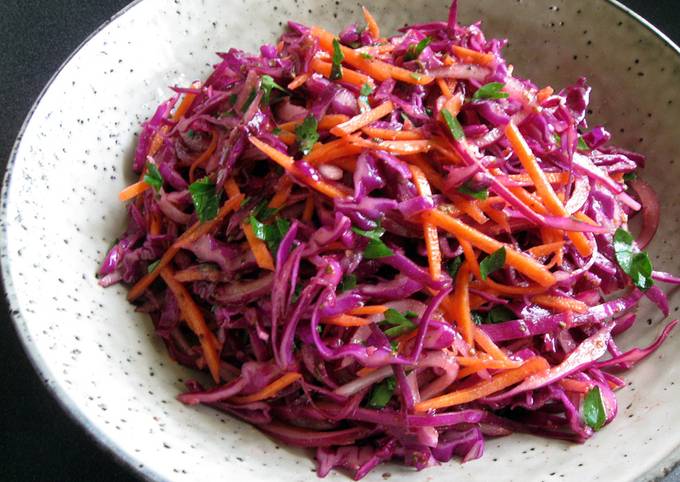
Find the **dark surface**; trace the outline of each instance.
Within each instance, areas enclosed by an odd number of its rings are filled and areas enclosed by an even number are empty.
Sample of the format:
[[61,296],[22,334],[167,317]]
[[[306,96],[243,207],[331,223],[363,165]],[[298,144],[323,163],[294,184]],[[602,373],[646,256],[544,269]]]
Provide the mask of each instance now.
[[[4,297],[0,297],[0,364],[3,374],[3,393],[0,411],[0,478],[4,480],[28,480],[109,481],[134,480],[134,475],[116,462],[110,454],[98,447],[82,429],[66,416],[42,385],[23,352],[8,315],[8,310]],[[122,0],[0,0],[0,43],[3,55],[0,66],[0,105],[3,109],[3,127],[0,131],[0,173],[4,174],[4,169],[15,138],[32,104],[52,75],[71,52],[93,31],[129,2]],[[622,2],[652,22],[675,41],[680,43],[680,12],[677,8],[677,0],[626,0]],[[680,480],[678,470],[674,480]]]

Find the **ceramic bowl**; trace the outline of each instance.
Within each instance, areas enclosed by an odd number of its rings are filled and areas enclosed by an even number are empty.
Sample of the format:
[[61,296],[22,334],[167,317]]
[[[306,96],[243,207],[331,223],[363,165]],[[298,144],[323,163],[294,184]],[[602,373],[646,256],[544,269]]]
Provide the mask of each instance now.
[[[280,446],[250,426],[207,408],[185,406],[174,400],[190,373],[172,362],[152,332],[151,322],[127,305],[124,288],[100,289],[94,276],[98,265],[125,222],[125,211],[115,195],[132,180],[131,155],[139,126],[155,105],[170,94],[168,86],[203,78],[217,58],[213,53],[233,46],[251,50],[278,37],[287,18],[336,30],[361,16],[357,3],[329,0],[144,0],[133,3],[89,38],[59,70],[34,106],[15,146],[2,193],[0,252],[4,280],[17,330],[40,376],[66,409],[113,453],[151,480],[169,480],[298,481],[316,480],[311,454]],[[607,122],[616,144],[644,152],[649,160],[644,175],[662,196],[662,226],[651,249],[656,266],[680,273],[677,179],[680,174],[680,147],[676,130],[680,117],[680,59],[677,48],[649,25],[615,3],[602,0],[461,0],[462,20],[468,22],[483,19],[487,34],[511,38],[507,53],[518,72],[542,85],[564,86],[585,74],[594,88],[592,122]],[[680,458],[680,362],[680,335],[675,333],[654,356],[626,375],[629,385],[619,392],[621,412],[614,422],[583,446],[519,435],[489,441],[484,458],[463,465],[453,462],[418,472],[392,464],[378,468],[366,480],[505,480],[629,480],[658,478]],[[404,24],[446,18],[447,0],[377,0],[366,2],[388,32]],[[639,324],[621,340],[622,347],[648,343],[660,330],[660,316],[644,305]],[[671,310],[677,311],[680,294],[671,291]],[[326,480],[347,480],[345,475],[333,473]]]

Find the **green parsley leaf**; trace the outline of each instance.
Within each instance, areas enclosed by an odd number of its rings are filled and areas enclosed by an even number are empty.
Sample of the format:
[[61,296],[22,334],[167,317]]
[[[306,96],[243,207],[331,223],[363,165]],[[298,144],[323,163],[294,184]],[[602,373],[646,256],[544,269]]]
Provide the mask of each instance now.
[[555,133],[554,135],[554,139],[555,143],[559,146],[561,146],[562,141],[561,140],[561,136],[559,134]]
[[333,40],[333,45],[332,66],[330,76],[329,75],[330,80],[338,80],[342,79],[343,75],[342,68],[342,62],[344,59],[344,55],[341,49],[340,41],[335,37]]
[[278,127],[275,127],[272,131],[273,134],[276,135],[280,134],[282,131],[282,129]]
[[200,221],[203,222],[213,219],[217,214],[219,206],[219,196],[216,191],[215,184],[207,177],[205,177],[196,181],[189,186],[189,191],[191,195],[195,209]]
[[262,101],[265,106],[269,105],[271,93],[273,89],[277,89],[283,92],[287,92],[286,89],[277,84],[271,76],[267,75],[263,75],[261,79],[261,88],[263,92]]
[[409,74],[414,80],[419,81],[420,81],[422,77],[422,75],[416,72],[412,72]]
[[341,293],[342,292],[355,288],[357,284],[357,278],[354,274],[344,275],[339,287]]
[[601,429],[606,421],[606,411],[599,386],[595,386],[585,396],[582,410],[584,422],[595,431]]
[[373,93],[374,90],[372,86],[367,83],[361,87],[359,100],[362,111],[366,107],[370,108],[369,99],[368,101],[368,96]]
[[393,355],[396,355],[398,352],[399,344],[400,343],[395,340],[391,340],[390,343],[391,350]]
[[475,199],[482,200],[486,200],[488,197],[488,189],[489,188],[485,187],[479,190],[473,189],[468,182],[466,182],[456,190],[460,193],[471,197]]
[[419,57],[425,48],[432,42],[432,37],[428,36],[416,44],[409,45],[408,49],[404,58],[404,61],[408,61],[415,60]]
[[306,117],[302,123],[296,127],[295,131],[299,145],[303,155],[307,155],[312,149],[314,145],[319,139],[319,135],[317,131],[318,123],[315,117],[311,114]]
[[455,279],[460,268],[462,264],[462,256],[457,256],[457,257],[450,261],[447,265],[447,270],[452,279]]
[[424,108],[424,109],[426,113],[429,117],[432,117],[433,114],[433,110],[431,108],[427,107]]
[[478,311],[471,311],[471,317],[474,324],[479,325],[486,324],[487,320],[486,316],[482,313]]
[[268,200],[262,200],[253,210],[251,214],[256,218],[265,221],[270,217],[277,213],[279,209],[273,208],[268,207]]
[[623,271],[630,276],[632,281],[635,286],[642,290],[647,290],[653,285],[653,281],[651,277],[653,269],[651,261],[646,252],[636,252],[634,248],[634,241],[632,235],[623,229],[619,228],[615,233],[614,238],[614,249],[617,262]]
[[488,316],[488,322],[493,324],[518,319],[514,312],[504,306],[497,306],[489,311]]
[[193,129],[190,129],[187,133],[188,137],[192,138],[192,139],[196,137],[197,134],[196,133]]
[[464,136],[464,132],[462,127],[457,118],[452,115],[448,110],[442,109],[441,113],[452,135],[455,140],[461,140]]
[[590,151],[591,150],[590,148],[582,137],[579,136],[578,140],[577,149],[580,150]]
[[628,172],[623,175],[623,180],[628,182],[633,180],[637,179],[637,173],[635,172]]
[[368,406],[372,408],[383,408],[388,404],[392,397],[396,386],[396,378],[393,376],[387,378],[374,387],[369,399]]
[[360,57],[368,60],[374,59],[372,55],[365,52],[360,52]]
[[265,224],[260,221],[252,214],[249,218],[249,222],[253,230],[253,232],[258,239],[265,241],[271,254],[275,256],[278,250],[279,245],[290,227],[290,223],[288,220],[281,218],[277,218],[275,222],[271,224]]
[[229,97],[229,103],[233,106],[236,102],[238,97],[237,94],[231,94]]
[[159,259],[148,265],[147,270],[148,273],[150,273],[154,271],[156,269],[160,262],[160,259]]
[[250,92],[248,97],[242,107],[241,110],[242,113],[245,113],[248,109],[257,95],[257,93],[256,89],[252,89],[252,91]]
[[364,251],[363,255],[365,259],[376,259],[386,257],[393,256],[394,252],[386,245],[380,239],[385,232],[384,228],[378,227],[370,231],[366,231],[352,226],[352,231],[362,236],[371,239]]
[[474,94],[472,98],[473,100],[500,99],[506,98],[510,95],[506,92],[501,91],[505,85],[505,84],[498,82],[492,82],[484,85],[477,90]]
[[147,171],[144,177],[144,182],[152,186],[158,193],[163,185],[163,179],[156,165],[147,161],[146,167]]
[[505,247],[501,247],[496,251],[482,260],[480,264],[480,271],[482,279],[486,280],[489,275],[496,271],[500,269],[504,266],[506,257],[506,252]]
[[396,337],[409,332],[418,327],[417,325],[406,316],[410,313],[403,314],[394,309],[390,308],[384,314],[384,323],[393,326],[383,332],[389,337]]

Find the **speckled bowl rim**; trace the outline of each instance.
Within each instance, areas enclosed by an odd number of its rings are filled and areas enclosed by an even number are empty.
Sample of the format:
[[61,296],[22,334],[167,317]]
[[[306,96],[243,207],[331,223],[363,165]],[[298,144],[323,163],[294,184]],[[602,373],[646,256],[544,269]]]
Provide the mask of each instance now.
[[[9,254],[7,248],[7,213],[9,187],[19,147],[26,129],[32,118],[35,111],[56,78],[82,48],[111,23],[131,10],[145,0],[134,0],[104,22],[83,41],[76,48],[64,61],[52,76],[38,96],[29,111],[17,135],[7,163],[0,194],[0,276],[4,295],[8,303],[10,316],[16,333],[32,366],[47,390],[69,417],[83,428],[85,432],[95,444],[109,453],[122,465],[132,472],[149,481],[165,480],[160,475],[146,466],[140,466],[135,459],[95,426],[61,386],[50,384],[51,372],[41,354],[27,338],[19,327],[22,318],[9,269]],[[616,0],[600,0],[622,11],[653,33],[680,56],[680,47],[665,34],[643,17]],[[658,462],[644,477],[649,480],[660,481],[680,465],[680,444],[669,455]]]

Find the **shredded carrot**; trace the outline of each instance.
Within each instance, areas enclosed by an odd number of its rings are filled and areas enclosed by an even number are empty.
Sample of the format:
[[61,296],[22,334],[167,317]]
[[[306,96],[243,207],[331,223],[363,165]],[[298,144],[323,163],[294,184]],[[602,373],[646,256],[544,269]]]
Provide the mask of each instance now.
[[531,255],[538,258],[552,254],[564,246],[564,241],[558,241],[540,245],[530,248],[527,250]]
[[461,211],[466,214],[472,219],[476,222],[480,224],[485,224],[488,220],[484,213],[479,206],[477,201],[467,200],[460,196],[456,195],[452,195],[448,197],[450,197],[456,207]]
[[506,261],[508,265],[512,266],[520,272],[542,285],[548,287],[553,285],[556,281],[554,275],[547,270],[539,263],[529,256],[519,252],[513,248],[502,243],[480,232],[449,215],[438,210],[431,210],[426,212],[422,215],[425,220],[449,232],[455,236],[460,240],[467,240],[473,245],[490,254],[504,246],[506,251]]
[[[186,93],[182,101],[175,111],[172,117],[172,122],[178,122],[186,113],[192,105],[197,95],[198,94],[192,93]],[[197,81],[197,82],[192,83],[191,88],[196,89],[200,88],[201,83]]]
[[493,376],[491,379],[482,381],[469,387],[451,392],[419,403],[415,405],[416,412],[422,412],[433,409],[439,409],[470,402],[478,399],[498,392],[510,386],[517,384],[531,375],[540,371],[548,369],[550,366],[544,358],[540,357],[534,357],[529,359],[518,368],[508,370]]
[[478,202],[476,203],[480,210],[490,218],[504,230],[510,234],[511,230],[508,220],[508,218],[504,212],[491,206],[489,203]]
[[310,75],[310,74],[305,72],[298,75],[290,82],[287,86],[289,90],[295,90],[301,86],[309,79]]
[[[441,275],[441,266],[442,258],[440,250],[437,228],[430,223],[423,222],[423,230],[426,247],[430,276],[437,281]],[[432,193],[430,186],[423,171],[417,166],[409,165],[417,191],[420,196],[431,199]]]
[[494,359],[483,359],[472,357],[467,357],[457,356],[455,358],[459,365],[465,367],[481,367],[481,369],[506,369],[521,367],[521,362],[517,362],[509,360],[507,362]]
[[194,173],[196,168],[200,167],[211,157],[215,150],[217,146],[218,140],[218,136],[215,131],[212,131],[211,136],[211,141],[209,145],[203,153],[191,164],[189,172],[190,182],[194,182]]
[[[567,172],[548,172],[544,173],[546,178],[550,184],[565,184],[568,182],[570,174]],[[533,186],[534,184],[533,180],[526,172],[521,174],[511,175],[507,176],[507,179],[511,180],[514,185],[521,186]]]
[[500,361],[508,363],[512,361],[508,358],[505,354],[481,328],[477,326],[474,326],[474,342],[485,352],[494,359]]
[[357,160],[355,157],[340,157],[342,158],[332,159],[327,162],[338,167],[339,167],[345,171],[354,173],[353,172],[356,170]]
[[371,367],[363,367],[356,372],[357,377],[363,377],[377,370],[377,368]]
[[240,405],[247,404],[267,399],[273,397],[290,385],[302,379],[302,374],[295,372],[287,372],[279,378],[255,393],[243,396],[234,396],[229,399],[229,402]]
[[282,142],[288,146],[290,146],[296,143],[297,139],[296,135],[293,133],[285,130],[281,130],[277,136]]
[[446,54],[443,59],[443,63],[447,66],[450,66],[455,64],[456,63],[454,59],[448,54]]
[[479,52],[474,50],[454,45],[452,48],[453,53],[462,60],[463,60],[482,65],[489,65],[495,63],[495,56],[492,54]]
[[314,212],[314,201],[313,196],[309,193],[305,202],[304,210],[302,216],[302,220],[305,222],[311,222]]
[[388,100],[382,104],[368,111],[361,113],[345,122],[334,127],[329,131],[333,134],[339,137],[343,137],[349,135],[358,130],[384,117],[389,114],[394,110],[394,106],[392,102]]
[[219,383],[220,379],[220,363],[218,346],[218,342],[206,324],[205,319],[201,311],[192,298],[188,290],[174,278],[174,271],[168,266],[164,266],[153,271],[158,271],[165,282],[174,295],[183,317],[191,330],[195,333],[198,338],[202,348],[204,358],[215,383]]
[[442,78],[438,78],[437,83],[442,93],[446,99],[450,99],[453,95],[448,84],[446,80]]
[[442,176],[438,173],[436,171],[422,154],[415,154],[408,157],[408,161],[413,164],[420,168],[424,173],[429,183],[441,192],[444,192],[444,180]]
[[582,222],[593,225],[597,226],[599,224],[580,210],[572,215],[574,218]]
[[293,182],[291,178],[287,176],[283,176],[280,180],[276,188],[276,193],[272,198],[268,205],[269,208],[276,209],[280,208],[284,206],[289,197],[293,187]]
[[[515,154],[519,157],[520,161],[527,172],[534,182],[538,194],[549,211],[558,216],[568,217],[569,215],[547,179],[526,141],[515,124],[511,122],[505,127],[505,133]],[[589,256],[592,252],[592,248],[587,238],[583,233],[570,231],[565,233],[573,243],[575,247],[581,256]]]
[[533,302],[544,307],[551,308],[561,312],[568,311],[582,314],[588,312],[588,305],[579,300],[562,296],[538,295],[532,298]]
[[[269,158],[294,175],[298,175],[298,171],[295,166],[292,158],[253,136],[249,136],[249,140],[254,146]],[[329,197],[334,198],[344,197],[344,193],[334,186],[326,182],[318,180],[300,176],[306,184]]]
[[408,131],[400,130],[402,131],[388,129],[369,127],[364,127],[361,129],[368,137],[373,138],[389,140],[414,140],[423,139],[423,133],[416,131]]
[[460,268],[456,277],[455,288],[453,296],[453,307],[455,314],[455,318],[459,331],[468,345],[472,346],[473,340],[474,323],[471,316],[469,296],[469,269],[466,262]]
[[429,140],[431,148],[435,150],[442,156],[451,164],[463,164],[463,162],[456,152],[452,148],[448,141],[440,137],[435,137]]
[[180,249],[196,240],[214,229],[217,225],[223,221],[227,214],[238,207],[243,199],[243,195],[231,196],[220,209],[216,217],[209,221],[203,223],[197,222],[179,237],[162,256],[156,268],[142,277],[128,292],[128,300],[132,301],[138,298],[156,279],[160,273],[161,269],[169,264]]
[[321,320],[321,323],[326,324],[345,327],[355,327],[366,326],[372,324],[372,321],[356,316],[345,314],[341,314]]
[[356,146],[351,146],[348,142],[348,138],[342,138],[328,142],[315,144],[312,151],[303,159],[313,165],[317,165],[329,162],[332,160],[360,153],[362,149]]
[[[366,84],[373,85],[374,83],[371,78],[348,68],[343,68],[341,81],[361,87]],[[311,69],[327,78],[331,78],[332,68],[332,63],[324,61],[315,57],[311,60],[310,67]]]
[[121,191],[118,196],[120,201],[124,202],[134,198],[146,190],[151,186],[142,180],[128,186]]
[[375,142],[351,135],[349,142],[353,145],[367,149],[374,150],[384,150],[396,155],[408,155],[428,152],[431,150],[432,146],[431,140],[411,140],[407,141],[403,140]]
[[[348,120],[350,118],[343,114],[327,114],[320,119],[318,123],[318,130],[328,130],[335,126]],[[279,125],[278,127],[283,130],[293,133],[295,130],[303,121],[301,118],[300,120],[296,120],[287,122]]]
[[272,256],[264,241],[256,237],[251,224],[246,224],[242,224],[242,228],[248,242],[250,248],[254,255],[256,263],[260,268],[274,271],[275,268]]
[[[433,77],[426,75],[422,75],[394,65],[374,59],[367,59],[362,57],[359,51],[341,45],[341,50],[344,56],[344,62],[363,71],[377,81],[381,82],[390,78],[414,85],[425,85],[434,81]],[[312,35],[318,38],[320,48],[330,54],[333,52],[333,41],[336,37],[331,33],[317,27],[312,27],[311,30]]]
[[554,89],[550,86],[547,86],[540,90],[539,90],[536,97],[539,104],[541,104],[542,103],[554,93]]
[[592,385],[587,382],[583,381],[576,380],[568,378],[564,378],[558,381],[558,383],[561,387],[568,391],[580,393],[587,393],[591,389]]
[[380,37],[380,29],[375,19],[366,7],[362,7],[363,14],[366,22],[368,31],[374,40],[378,40]]
[[387,311],[388,307],[384,305],[370,305],[366,306],[363,306],[352,309],[346,314],[353,315],[370,315],[381,314]]
[[444,105],[443,108],[449,112],[455,118],[459,113],[464,101],[463,95],[459,93],[458,94],[452,95],[447,101]]

